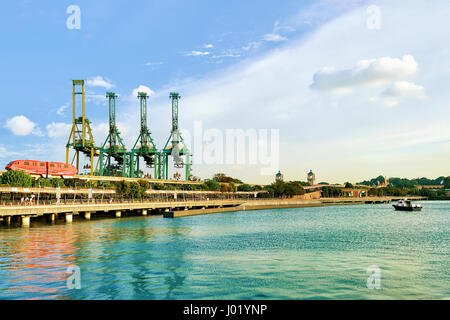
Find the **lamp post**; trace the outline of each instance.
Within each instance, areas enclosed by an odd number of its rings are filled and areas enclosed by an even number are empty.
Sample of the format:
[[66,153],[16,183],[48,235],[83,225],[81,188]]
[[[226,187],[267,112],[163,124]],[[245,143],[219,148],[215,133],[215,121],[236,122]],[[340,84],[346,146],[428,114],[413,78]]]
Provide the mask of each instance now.
[[38,192],[37,204],[39,207],[40,193],[41,188],[40,181],[38,181],[38,182],[38,187],[39,185]]
[[75,188],[74,190],[74,194],[73,205],[75,202],[76,196],[76,192],[77,184],[79,183],[75,182],[74,184]]

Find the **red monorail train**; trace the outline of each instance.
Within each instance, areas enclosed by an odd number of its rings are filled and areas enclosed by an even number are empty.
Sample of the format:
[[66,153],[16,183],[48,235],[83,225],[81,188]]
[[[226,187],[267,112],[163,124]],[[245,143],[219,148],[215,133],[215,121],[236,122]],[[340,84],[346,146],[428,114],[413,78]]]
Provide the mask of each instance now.
[[54,176],[65,177],[71,177],[77,174],[77,169],[73,165],[69,164],[62,163],[56,162],[47,162],[32,160],[16,160],[9,163],[5,168],[7,170],[19,170],[24,171],[29,174],[35,175],[39,175],[43,177],[50,177]]

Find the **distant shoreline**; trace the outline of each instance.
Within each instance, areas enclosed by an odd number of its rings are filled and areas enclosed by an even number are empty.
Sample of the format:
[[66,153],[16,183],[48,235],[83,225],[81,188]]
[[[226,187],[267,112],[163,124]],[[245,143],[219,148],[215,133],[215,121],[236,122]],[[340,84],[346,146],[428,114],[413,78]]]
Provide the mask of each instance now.
[[[342,205],[351,205],[374,204],[389,203],[396,200],[402,199],[404,197],[366,197],[364,198],[323,198],[315,200],[295,200],[291,199],[279,200],[253,200],[234,207],[196,209],[192,210],[171,211],[163,213],[165,218],[176,218],[225,212],[248,211],[258,210],[277,209],[292,208],[315,207]],[[417,200],[427,200],[420,197],[411,197],[408,199]]]

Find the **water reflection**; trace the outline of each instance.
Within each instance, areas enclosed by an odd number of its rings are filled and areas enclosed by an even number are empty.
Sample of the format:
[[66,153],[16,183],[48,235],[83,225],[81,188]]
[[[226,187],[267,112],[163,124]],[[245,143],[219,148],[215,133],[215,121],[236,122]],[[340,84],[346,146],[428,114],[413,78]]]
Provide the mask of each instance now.
[[26,298],[31,292],[31,297],[36,296],[44,296],[50,299],[58,299],[63,298],[60,294],[60,290],[65,284],[66,271],[68,267],[74,264],[76,260],[76,252],[73,229],[69,226],[63,229],[58,228],[53,230],[47,228],[46,230],[38,229],[30,229],[10,230],[0,233],[0,239],[1,245],[0,258],[1,282],[0,297],[11,298]]
[[168,243],[169,247],[170,245],[171,256],[167,259],[166,268],[170,273],[165,279],[165,283],[167,286],[167,291],[165,299],[172,299],[177,298],[172,294],[177,288],[181,288],[186,278],[186,272],[188,271],[186,266],[186,262],[184,258],[185,250],[186,245],[184,241],[189,237],[189,232],[185,229],[177,227],[170,227],[168,235],[173,240]]
[[[83,221],[52,226],[38,225],[28,229],[14,228],[0,230],[0,299],[255,299],[260,298],[279,299],[332,298],[347,299],[438,298],[449,298],[450,262],[448,258],[450,253],[450,203],[426,203],[427,212],[409,215],[394,214],[388,206],[364,206],[308,208],[220,214],[171,220],[158,217],[140,217]],[[382,290],[371,291],[366,288],[366,267],[377,264],[382,270]],[[69,290],[66,286],[68,266],[79,266],[81,271],[81,290]]]

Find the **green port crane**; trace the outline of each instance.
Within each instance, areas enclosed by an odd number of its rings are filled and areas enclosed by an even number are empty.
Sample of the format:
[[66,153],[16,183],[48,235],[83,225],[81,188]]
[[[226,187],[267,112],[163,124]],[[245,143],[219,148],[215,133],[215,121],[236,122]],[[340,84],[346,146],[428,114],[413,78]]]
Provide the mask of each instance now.
[[130,177],[140,178],[143,171],[141,170],[140,163],[140,158],[144,158],[143,159],[145,163],[148,168],[155,168],[155,178],[158,174],[158,170],[157,166],[155,162],[158,153],[154,142],[151,136],[151,133],[148,127],[147,120],[147,104],[149,96],[143,92],[138,92],[138,98],[140,102],[140,133],[132,149],[130,156]]
[[[94,175],[94,157],[99,155],[98,147],[95,146],[89,119],[85,117],[85,80],[72,80],[73,89],[72,93],[73,113],[73,119],[72,127],[66,147],[66,164],[69,164],[69,159],[70,149],[75,150],[71,164],[76,166],[79,173],[80,153],[83,154],[89,158],[90,162],[88,166],[90,169],[90,175]],[[82,113],[81,117],[76,117],[76,97],[81,95]],[[77,87],[81,87],[81,91],[77,91]]]
[[181,168],[185,167],[185,179],[189,181],[191,173],[191,166],[190,153],[180,133],[178,125],[178,108],[180,96],[177,92],[173,92],[169,94],[172,101],[172,131],[163,149],[157,156],[157,163],[158,169],[154,172],[158,174],[155,178],[169,180],[169,175],[168,171],[169,163],[169,155],[173,158],[175,168]]
[[[129,155],[121,137],[120,138],[120,133],[116,125],[116,120],[115,111],[117,95],[113,92],[107,92],[106,96],[109,102],[109,132],[105,141],[100,150],[100,157],[99,161],[100,165],[99,176],[120,176],[127,177],[129,174],[128,165]],[[116,163],[112,163],[114,159]]]

